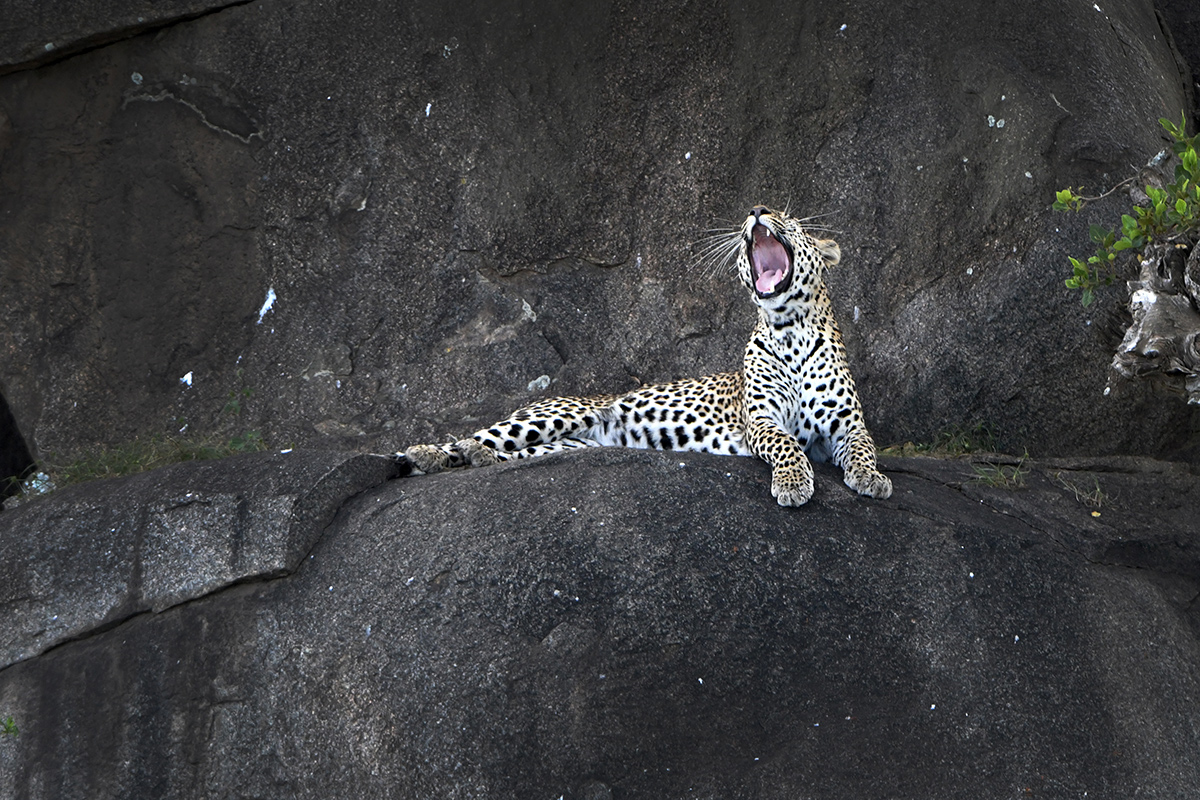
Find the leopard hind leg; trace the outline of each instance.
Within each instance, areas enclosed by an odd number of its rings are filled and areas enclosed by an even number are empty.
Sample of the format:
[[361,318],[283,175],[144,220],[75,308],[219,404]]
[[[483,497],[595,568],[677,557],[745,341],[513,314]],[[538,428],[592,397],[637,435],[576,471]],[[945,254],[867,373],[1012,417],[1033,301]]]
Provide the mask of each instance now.
[[412,446],[395,456],[403,474],[432,474],[447,469],[465,466],[484,466],[515,458],[534,457],[572,448],[600,444],[589,437],[591,433],[612,424],[614,396],[556,397],[543,400],[521,409],[505,419],[475,433],[469,438],[446,444]]
[[519,450],[503,454],[501,460],[517,459],[543,456],[568,450],[585,447],[597,447],[602,446],[598,441],[591,439],[565,438],[549,442],[538,444]]
[[[556,397],[543,400],[521,409],[509,417],[473,434],[472,439],[493,451],[499,460],[504,460],[541,455],[568,447],[588,446],[593,432],[612,424],[614,396]],[[540,446],[560,443],[560,447],[544,448]]]
[[417,474],[433,474],[448,469],[463,466],[469,463],[456,443],[414,445],[401,452],[396,453],[394,457],[400,469],[400,475]]

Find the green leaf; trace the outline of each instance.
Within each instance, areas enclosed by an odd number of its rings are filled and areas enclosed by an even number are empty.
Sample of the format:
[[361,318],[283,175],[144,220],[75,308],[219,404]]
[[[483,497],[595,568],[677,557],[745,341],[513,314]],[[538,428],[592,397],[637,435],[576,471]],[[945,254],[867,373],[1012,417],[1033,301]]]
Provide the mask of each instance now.
[[1094,302],[1095,298],[1093,290],[1089,288],[1084,288],[1081,300],[1083,306],[1085,307],[1089,306]]
[[1083,205],[1082,198],[1075,194],[1070,187],[1056,192],[1056,199],[1053,205],[1054,210],[1067,211],[1078,211]]
[[1176,212],[1181,216],[1185,214],[1187,210],[1187,203],[1183,198],[1179,198],[1176,202],[1174,207]]
[[1105,229],[1098,225],[1093,224],[1089,226],[1089,236],[1092,241],[1098,244],[1103,242],[1105,237],[1106,232]]
[[1189,175],[1194,175],[1197,168],[1197,152],[1193,149],[1187,149],[1180,156],[1182,165]]
[[[1175,140],[1180,143],[1186,142],[1186,113],[1181,111],[1181,121],[1178,127],[1165,118],[1160,118],[1159,123],[1168,133]],[[1177,154],[1180,151],[1176,150]]]
[[1072,289],[1076,289],[1080,288],[1080,284],[1077,278],[1072,277],[1065,280],[1064,282],[1066,287]]
[[1132,248],[1132,242],[1127,236],[1115,242],[1113,246],[1113,250],[1119,252]]

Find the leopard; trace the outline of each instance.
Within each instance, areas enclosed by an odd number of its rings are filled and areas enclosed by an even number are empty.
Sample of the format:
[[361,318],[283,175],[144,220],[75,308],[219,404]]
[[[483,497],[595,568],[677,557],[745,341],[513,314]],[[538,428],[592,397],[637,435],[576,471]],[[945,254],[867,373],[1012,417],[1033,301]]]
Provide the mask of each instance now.
[[464,439],[444,444],[416,444],[394,455],[402,474],[431,474],[458,467],[477,467],[585,447],[605,446],[688,451],[762,458],[771,468],[771,494],[780,506],[793,507],[807,503],[814,494],[814,474],[809,455],[842,468],[845,485],[862,495],[884,500],[892,495],[892,481],[878,469],[875,445],[867,427],[825,281],[825,270],[841,262],[841,249],[835,240],[819,238],[803,226],[808,222],[757,204],[742,222],[713,236],[706,251],[712,263],[732,267],[757,308],[758,318],[745,348],[741,370],[647,385],[620,394],[550,397],[533,403]]

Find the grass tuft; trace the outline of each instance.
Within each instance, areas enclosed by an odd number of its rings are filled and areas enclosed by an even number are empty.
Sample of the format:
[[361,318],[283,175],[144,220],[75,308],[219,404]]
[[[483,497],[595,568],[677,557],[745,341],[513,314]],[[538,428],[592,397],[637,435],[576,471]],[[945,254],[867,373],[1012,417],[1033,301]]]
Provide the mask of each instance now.
[[887,447],[879,450],[879,454],[885,456],[911,456],[918,455],[942,458],[953,458],[971,454],[996,452],[996,436],[991,427],[986,424],[979,424],[969,428],[957,425],[945,429],[934,437],[934,441],[927,443],[906,443]]
[[258,431],[249,431],[231,438],[162,436],[139,437],[130,442],[112,447],[95,449],[70,462],[54,463],[53,456],[49,462],[39,465],[39,470],[20,484],[25,498],[47,494],[56,489],[93,480],[128,476],[176,463],[191,461],[219,459],[243,453],[260,451],[268,447]]
[[1099,509],[1111,503],[1111,499],[1101,488],[1097,478],[1093,478],[1093,488],[1089,489],[1081,486],[1066,478],[1062,472],[1056,472],[1052,476],[1056,483],[1072,493],[1077,501],[1089,508]]
[[57,487],[98,479],[128,476],[171,464],[189,461],[220,459],[241,453],[264,450],[266,446],[259,432],[251,431],[229,439],[156,436],[135,439],[131,442],[111,448],[98,449],[75,461],[58,466],[50,465],[45,469]]
[[1013,490],[1025,487],[1025,477],[1029,472],[1029,468],[1025,465],[1028,458],[1027,453],[1016,465],[1007,465],[988,463],[971,465],[976,474],[973,481],[996,488]]

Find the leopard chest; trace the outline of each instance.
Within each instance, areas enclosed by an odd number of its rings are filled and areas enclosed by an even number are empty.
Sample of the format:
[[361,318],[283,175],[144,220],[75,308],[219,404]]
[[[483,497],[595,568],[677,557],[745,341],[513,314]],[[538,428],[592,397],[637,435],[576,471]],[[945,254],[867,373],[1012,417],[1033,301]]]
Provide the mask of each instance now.
[[820,319],[804,324],[794,321],[770,322],[762,319],[747,348],[746,357],[747,395],[748,411],[764,411],[801,440],[808,440],[815,434],[828,434],[830,421],[849,400],[853,390],[844,366],[844,356],[839,333],[831,320]]

